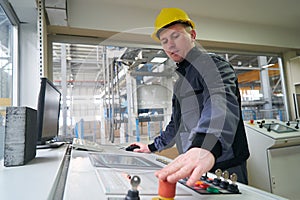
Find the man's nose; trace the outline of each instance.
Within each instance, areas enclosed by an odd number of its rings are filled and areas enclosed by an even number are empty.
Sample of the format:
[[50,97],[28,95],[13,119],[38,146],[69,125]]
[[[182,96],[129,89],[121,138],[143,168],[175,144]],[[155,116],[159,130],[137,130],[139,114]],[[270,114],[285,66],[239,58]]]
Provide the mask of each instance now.
[[174,49],[176,46],[175,42],[173,40],[169,40],[167,45],[167,49],[170,50]]

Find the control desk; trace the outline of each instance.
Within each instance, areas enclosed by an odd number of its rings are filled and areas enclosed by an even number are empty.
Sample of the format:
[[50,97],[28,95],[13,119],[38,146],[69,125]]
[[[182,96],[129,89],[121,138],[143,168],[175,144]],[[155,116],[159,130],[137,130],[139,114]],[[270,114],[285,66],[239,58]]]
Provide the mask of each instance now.
[[[141,200],[151,200],[158,195],[158,181],[154,174],[155,170],[159,169],[172,160],[155,154],[144,154],[125,151],[125,147],[116,145],[99,145],[93,147],[100,151],[86,151],[74,149],[71,145],[66,145],[53,149],[45,149],[37,150],[37,154],[35,158],[24,166],[10,167],[4,167],[3,162],[3,158],[0,162],[0,189],[1,199],[10,200],[20,199],[29,200],[39,200],[48,199],[80,200],[84,199],[95,200],[124,200],[128,192],[132,187],[129,182],[130,177],[140,177],[140,183],[137,187],[139,194]],[[193,189],[189,188],[184,185],[184,179],[181,182],[176,184],[176,193],[175,200],[223,199],[225,200],[234,198],[247,200],[260,199],[286,199],[279,196],[245,185],[239,183],[235,183],[238,188],[238,192],[231,193],[223,189],[211,189],[201,194],[199,188],[207,184],[200,183]],[[208,177],[216,177],[216,175],[208,174]],[[232,180],[228,180],[229,184],[233,184]]]
[[300,192],[298,184],[300,177],[300,173],[298,173],[300,161],[300,138],[299,121],[293,122],[284,122],[273,119],[269,119],[267,120],[252,120],[248,122],[245,122],[245,126],[248,142],[250,153],[250,157],[247,162],[248,168],[249,185],[287,198],[293,200],[299,199]]
[[[138,188],[137,186],[141,200],[151,200],[158,195],[158,180],[153,173],[157,170],[165,165],[172,160],[165,157],[154,154],[137,153],[124,150],[126,146],[112,145],[101,145],[101,151],[97,152],[76,150],[72,150],[70,163],[64,193],[64,199],[87,199],[91,200],[95,199],[119,200],[124,199],[127,193],[131,188],[129,177],[137,176],[142,180]],[[212,190],[208,192],[200,191],[201,184],[191,189],[184,185],[184,180],[181,180],[181,183],[177,183],[176,188],[176,194],[175,199],[189,200],[208,199],[230,199],[234,198],[251,199],[285,199],[283,198],[243,184],[236,183],[239,190],[237,193],[232,193],[218,187],[213,188],[219,188],[216,193]],[[207,177],[216,178],[215,174],[208,174]],[[230,179],[228,182],[233,183]]]

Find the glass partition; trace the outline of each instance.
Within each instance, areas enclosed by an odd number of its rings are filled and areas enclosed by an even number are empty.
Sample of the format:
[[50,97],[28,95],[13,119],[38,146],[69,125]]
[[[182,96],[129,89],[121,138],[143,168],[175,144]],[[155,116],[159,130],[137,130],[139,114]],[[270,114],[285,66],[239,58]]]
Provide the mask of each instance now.
[[3,155],[3,150],[5,119],[5,113],[6,107],[12,105],[12,98],[13,90],[12,86],[13,78],[13,43],[14,27],[11,23],[3,9],[0,4],[0,160]]
[[[150,140],[160,133],[168,123],[171,113],[171,101],[173,84],[176,79],[175,64],[168,60],[162,49],[147,48],[107,46],[98,45],[53,43],[53,74],[54,82],[58,88],[65,89],[66,100],[65,104],[66,120],[61,119],[61,126],[65,123],[67,127],[67,133],[76,137],[105,142],[127,142],[143,140]],[[242,112],[244,120],[270,118],[282,120],[286,120],[283,95],[283,83],[280,78],[280,70],[277,55],[263,55],[248,53],[215,52],[210,51],[223,57],[232,64],[238,77],[242,103]],[[159,61],[154,58],[166,58]]]

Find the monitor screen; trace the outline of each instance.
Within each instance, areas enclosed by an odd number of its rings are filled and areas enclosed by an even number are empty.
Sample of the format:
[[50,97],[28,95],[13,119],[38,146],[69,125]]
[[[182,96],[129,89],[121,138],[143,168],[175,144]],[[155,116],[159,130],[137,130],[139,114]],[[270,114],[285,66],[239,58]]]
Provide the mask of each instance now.
[[37,113],[38,133],[37,143],[38,145],[45,144],[47,140],[48,141],[53,139],[58,135],[59,129],[59,124],[60,106],[61,94],[58,90],[53,84],[53,83],[46,78],[41,78],[40,93],[39,92],[38,103]]

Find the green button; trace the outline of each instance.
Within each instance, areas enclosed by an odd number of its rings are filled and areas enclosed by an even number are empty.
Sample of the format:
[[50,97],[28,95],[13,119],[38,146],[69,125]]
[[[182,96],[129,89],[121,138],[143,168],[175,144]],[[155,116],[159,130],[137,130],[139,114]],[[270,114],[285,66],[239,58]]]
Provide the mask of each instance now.
[[205,190],[207,190],[207,192],[212,193],[219,193],[219,189],[218,189],[214,187],[209,187]]

